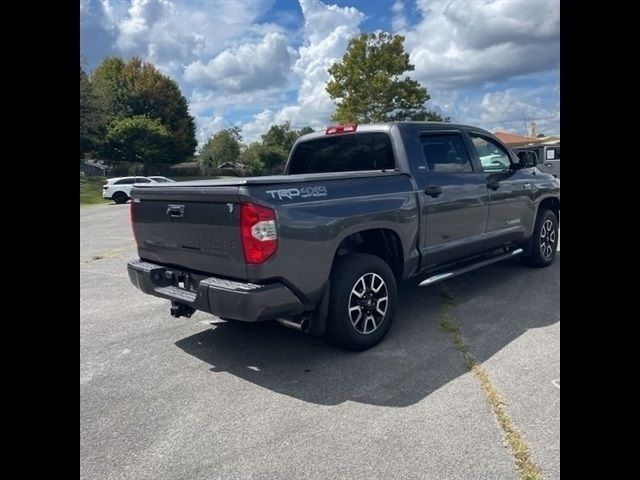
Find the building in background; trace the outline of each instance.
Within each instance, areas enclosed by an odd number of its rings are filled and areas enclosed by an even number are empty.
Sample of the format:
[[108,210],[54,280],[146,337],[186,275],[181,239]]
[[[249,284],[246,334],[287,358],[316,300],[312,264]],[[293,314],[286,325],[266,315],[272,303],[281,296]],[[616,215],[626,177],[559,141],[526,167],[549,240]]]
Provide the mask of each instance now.
[[105,176],[109,170],[109,168],[104,161],[100,160],[93,160],[87,159],[80,161],[80,168],[81,176]]

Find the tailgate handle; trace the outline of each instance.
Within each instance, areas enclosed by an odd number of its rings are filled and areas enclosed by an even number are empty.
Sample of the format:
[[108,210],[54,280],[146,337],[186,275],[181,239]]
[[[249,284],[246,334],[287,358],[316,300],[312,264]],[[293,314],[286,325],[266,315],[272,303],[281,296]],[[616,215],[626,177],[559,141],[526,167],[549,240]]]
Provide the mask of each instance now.
[[185,206],[183,205],[168,205],[166,212],[166,216],[170,218],[183,218],[184,216],[184,212]]

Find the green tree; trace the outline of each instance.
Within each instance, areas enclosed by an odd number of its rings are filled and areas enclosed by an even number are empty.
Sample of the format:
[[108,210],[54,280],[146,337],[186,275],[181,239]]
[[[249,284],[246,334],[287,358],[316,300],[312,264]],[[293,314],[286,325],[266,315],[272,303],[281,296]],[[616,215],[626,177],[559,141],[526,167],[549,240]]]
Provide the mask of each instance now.
[[100,147],[104,134],[106,122],[102,107],[90,81],[88,77],[80,66],[80,156],[83,157],[93,152]]
[[263,148],[258,152],[266,173],[279,173],[283,170],[289,154],[296,140],[303,134],[310,133],[314,131],[311,127],[304,127],[300,130],[295,130],[291,128],[290,121],[285,123],[271,126],[269,130],[261,136]]
[[145,116],[134,116],[116,119],[109,125],[106,136],[105,143],[102,148],[102,154],[105,159],[115,162],[139,162],[145,165],[170,163],[167,146],[172,140],[170,133],[159,119],[151,119]]
[[240,155],[242,138],[239,127],[234,126],[217,132],[205,143],[197,157],[199,164],[204,167],[216,168],[220,165],[227,162],[235,163]]
[[325,89],[337,105],[336,112],[331,116],[332,120],[342,123],[364,123],[394,121],[407,119],[416,120],[442,120],[441,116],[426,109],[425,104],[430,98],[425,87],[407,76],[403,76],[405,72],[414,70],[414,66],[409,61],[409,54],[404,51],[404,36],[394,35],[384,32],[378,33],[363,33],[349,41],[347,50],[341,61],[332,65],[327,72],[332,76]]
[[273,145],[266,145],[261,142],[254,142],[244,149],[241,159],[252,175],[276,174],[281,173],[286,162],[288,154],[281,147]]
[[91,81],[109,121],[125,117],[145,116],[151,119],[159,119],[168,132],[171,138],[166,144],[168,163],[178,163],[187,159],[193,155],[196,146],[194,118],[189,114],[187,100],[182,94],[176,82],[158,71],[152,64],[135,57],[126,63],[119,57],[107,57],[92,74]]
[[290,122],[286,122],[283,124],[275,125],[271,126],[267,133],[261,136],[263,144],[267,146],[279,147],[288,153],[295,142],[300,135],[299,133],[291,128]]
[[241,159],[247,170],[250,175],[261,175],[263,172],[265,167],[263,159],[264,157],[263,153],[265,148],[261,142],[256,141],[243,148],[241,156]]
[[125,83],[123,72],[126,63],[119,57],[107,57],[102,62],[93,72],[90,78],[93,89],[100,102],[109,123],[114,119],[134,115],[128,104],[131,94],[130,89]]
[[298,131],[299,136],[306,135],[304,134],[312,133],[315,131],[312,127],[308,126],[305,126]]

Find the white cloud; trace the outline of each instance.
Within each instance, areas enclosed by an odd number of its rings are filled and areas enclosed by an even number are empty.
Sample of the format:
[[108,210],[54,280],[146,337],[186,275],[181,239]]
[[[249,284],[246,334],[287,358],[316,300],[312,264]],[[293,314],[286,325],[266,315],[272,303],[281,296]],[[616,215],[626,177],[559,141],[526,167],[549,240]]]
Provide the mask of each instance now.
[[101,20],[103,28],[108,31],[113,30],[116,26],[114,15],[114,10],[110,4],[109,0],[102,0],[100,2],[103,15],[102,20]]
[[[538,105],[527,91],[511,89],[489,92],[480,98],[460,100],[460,94],[475,88],[529,73],[557,68],[559,52],[559,10],[557,1],[539,2],[511,2],[500,0],[492,2],[430,2],[419,0],[417,5],[423,16],[422,20],[414,26],[408,25],[404,0],[396,0],[391,9],[394,30],[403,32],[407,37],[406,47],[417,69],[411,75],[428,87],[433,98],[431,108],[455,120],[495,129],[499,125],[515,125],[525,109],[527,116],[539,118],[538,125],[554,131],[559,129],[559,113],[554,109]],[[324,4],[318,0],[300,0],[304,21],[305,42],[299,49],[300,56],[293,69],[300,80],[297,103],[284,106],[275,112],[270,105],[242,126],[248,132],[265,131],[271,124],[289,121],[297,128],[308,124],[315,128],[321,128],[328,124],[335,106],[326,93],[327,69],[344,54],[349,39],[358,33],[364,15],[355,8]]]
[[503,131],[521,134],[525,134],[525,117],[528,128],[532,120],[536,121],[538,133],[553,134],[559,134],[560,112],[556,103],[549,104],[543,100],[558,95],[552,87],[535,89],[517,88],[509,88],[486,93],[474,99],[460,98],[457,93],[446,97],[446,105],[454,121],[474,125],[492,131]]
[[396,0],[391,9],[392,11],[392,28],[394,32],[398,32],[402,31],[406,29],[408,25],[407,19],[405,15],[405,3],[401,0]]
[[524,2],[517,2],[506,0],[484,1],[434,1],[418,0],[417,5],[423,17],[421,21],[406,32],[406,47],[415,66],[414,77],[431,88],[442,90],[477,87],[492,81],[502,81],[515,76],[557,68],[559,64],[559,2],[555,0]]
[[[121,53],[127,55],[139,55],[152,62],[163,71],[176,76],[181,75],[185,65],[205,57],[211,57],[233,44],[236,40],[251,41],[265,33],[281,28],[268,24],[260,25],[255,22],[271,5],[273,1],[252,2],[249,9],[246,2],[232,2],[221,0],[202,2],[173,2],[169,0],[133,0],[127,10],[122,11],[123,2],[114,4],[116,12],[111,11],[111,17],[117,30],[115,48]],[[103,4],[109,5],[108,0],[101,0]]]
[[199,147],[203,146],[210,137],[215,133],[227,127],[227,126],[224,120],[221,116],[214,116],[212,117],[197,117],[197,125],[196,138],[197,138]]
[[270,88],[267,89],[244,93],[232,93],[223,95],[216,91],[210,91],[198,90],[193,92],[189,99],[189,105],[191,113],[195,115],[207,115],[212,112],[216,115],[224,115],[231,110],[247,114],[251,114],[264,109],[277,109],[291,102],[291,96],[288,90],[280,88]]
[[244,140],[247,144],[260,139],[261,135],[267,132],[270,127],[275,123],[275,115],[273,111],[267,109],[254,115],[251,121],[242,125],[242,134]]
[[93,22],[97,23],[100,27],[106,31],[112,31],[115,27],[114,12],[109,0],[80,0],[80,20],[81,26],[89,24]]
[[494,131],[500,130],[515,131],[521,134],[525,133],[524,123],[526,118],[527,128],[529,128],[532,120],[536,122],[538,129],[538,133],[554,134],[559,132],[560,114],[558,110],[542,107],[540,97],[530,98],[525,94],[514,89],[488,93],[484,95],[480,103],[480,110],[479,123],[491,126]]
[[288,46],[287,38],[283,34],[276,32],[272,32],[265,35],[259,43],[248,43],[223,51],[205,64],[199,60],[190,64],[185,70],[184,79],[197,86],[226,93],[249,92],[275,86],[285,86],[293,62],[297,56],[296,50]]
[[[274,114],[266,114],[266,110],[254,116],[252,121],[242,126],[248,133],[263,123],[267,129],[272,124],[288,121],[296,128],[309,125],[315,128],[321,128],[326,125],[335,109],[335,105],[326,92],[325,87],[329,77],[328,68],[342,57],[346,50],[349,40],[359,32],[359,26],[365,15],[354,7],[340,7],[336,5],[328,5],[318,0],[299,0],[304,19],[304,43],[299,49],[299,57],[292,69],[300,80],[296,105],[287,105]],[[267,124],[267,118],[271,123]]]
[[[173,0],[80,0],[82,36],[85,45],[91,42],[95,58],[111,54],[141,56],[178,81],[196,118],[198,139],[201,144],[214,132],[229,125],[229,120],[240,123],[247,142],[260,137],[272,124],[290,121],[295,129],[307,125],[320,129],[328,125],[335,106],[324,89],[329,77],[327,69],[342,57],[351,38],[358,34],[365,15],[355,7],[332,5],[319,0],[298,0],[304,22],[297,31],[292,19],[300,18],[286,9],[272,8],[270,18],[282,25],[264,22],[262,16],[274,4],[274,0],[259,2],[216,0],[180,2]],[[559,93],[553,89],[559,63],[559,4],[558,0],[538,1],[449,1],[415,0],[419,18],[409,15],[408,0],[396,0],[387,4],[393,30],[406,36],[405,47],[416,69],[409,75],[426,86],[432,98],[428,106],[459,122],[475,124],[491,130],[498,128],[519,131],[523,108],[528,118],[536,118],[539,132],[559,131]],[[544,83],[544,91],[532,91],[540,82]]]
[[162,17],[171,15],[174,6],[169,2],[165,0],[133,0],[131,6],[128,11],[129,16],[117,24],[120,33],[117,42],[117,46],[122,50],[128,50],[145,43],[151,35],[150,31]]

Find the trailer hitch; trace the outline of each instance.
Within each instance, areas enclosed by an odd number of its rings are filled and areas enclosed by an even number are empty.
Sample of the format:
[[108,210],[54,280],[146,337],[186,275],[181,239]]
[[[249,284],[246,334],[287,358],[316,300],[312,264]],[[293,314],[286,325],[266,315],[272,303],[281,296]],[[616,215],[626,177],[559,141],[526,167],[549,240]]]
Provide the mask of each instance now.
[[184,304],[172,301],[170,311],[172,317],[178,318],[184,316],[190,318],[195,311],[195,309]]

